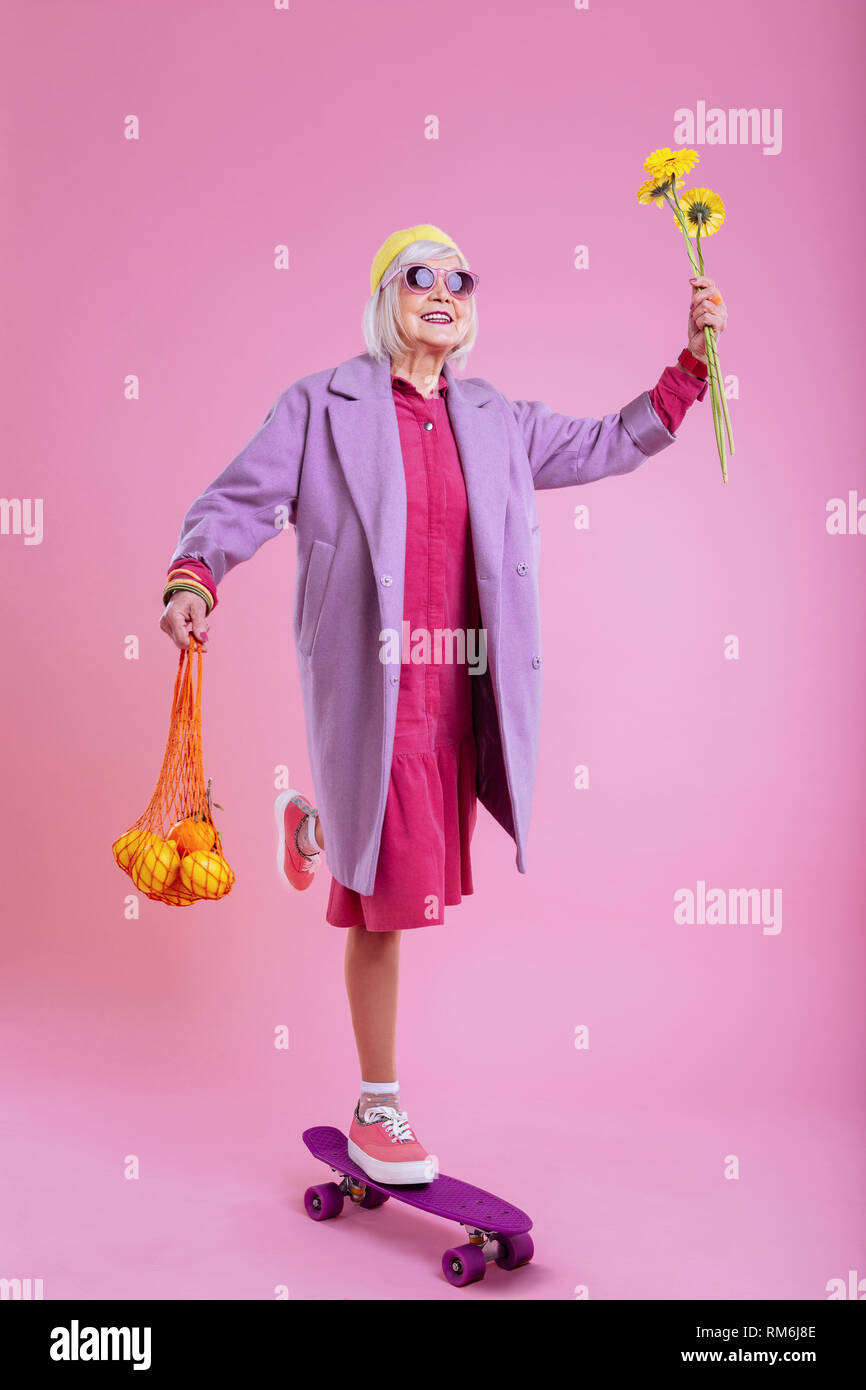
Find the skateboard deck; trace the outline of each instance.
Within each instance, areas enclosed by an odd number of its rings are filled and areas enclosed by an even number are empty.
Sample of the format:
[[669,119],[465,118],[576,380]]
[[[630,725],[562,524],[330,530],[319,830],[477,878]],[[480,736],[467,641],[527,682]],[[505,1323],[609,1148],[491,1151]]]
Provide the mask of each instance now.
[[445,1252],[442,1261],[443,1272],[449,1281],[459,1286],[483,1278],[488,1261],[493,1260],[504,1269],[512,1269],[529,1262],[532,1257],[531,1219],[525,1212],[492,1193],[442,1173],[425,1184],[387,1185],[369,1177],[349,1156],[347,1137],[335,1127],[320,1126],[307,1129],[302,1137],[312,1155],[325,1163],[338,1174],[341,1181],[307,1189],[304,1206],[312,1219],[323,1220],[340,1214],[346,1196],[356,1204],[368,1208],[376,1207],[393,1198],[419,1210],[460,1223],[469,1235],[469,1243]]

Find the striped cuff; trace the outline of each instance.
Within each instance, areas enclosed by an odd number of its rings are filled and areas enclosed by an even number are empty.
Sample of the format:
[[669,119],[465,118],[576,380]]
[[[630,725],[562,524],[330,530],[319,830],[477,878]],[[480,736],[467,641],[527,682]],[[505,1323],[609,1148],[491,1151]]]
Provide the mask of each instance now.
[[194,556],[182,555],[170,566],[163,590],[163,601],[168,602],[167,596],[176,590],[181,589],[197,593],[205,600],[208,615],[218,604],[215,581],[208,565]]
[[207,616],[212,611],[214,604],[213,597],[205,587],[192,579],[185,579],[167,584],[162,595],[164,605],[168,602],[172,593],[179,591],[188,591],[198,594],[205,602]]

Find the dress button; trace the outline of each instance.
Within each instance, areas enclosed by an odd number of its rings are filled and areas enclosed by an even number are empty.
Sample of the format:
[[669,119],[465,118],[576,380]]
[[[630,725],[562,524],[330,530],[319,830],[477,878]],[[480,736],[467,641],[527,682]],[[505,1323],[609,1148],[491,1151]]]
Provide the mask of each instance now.
[[393,582],[391,574],[382,574],[380,577],[380,581],[382,585],[386,586],[390,586]]
[[523,575],[527,573],[528,566],[527,566],[526,562],[520,561],[516,567],[518,574]]
[[539,669],[541,664],[541,657],[536,655],[532,659],[531,665],[535,669]]
[[424,421],[423,427],[427,430],[433,430],[433,421]]

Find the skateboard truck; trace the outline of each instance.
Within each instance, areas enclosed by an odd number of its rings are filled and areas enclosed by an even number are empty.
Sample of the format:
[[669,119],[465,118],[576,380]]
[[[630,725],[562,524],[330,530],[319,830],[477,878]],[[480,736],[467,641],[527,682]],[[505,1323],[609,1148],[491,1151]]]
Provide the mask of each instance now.
[[[481,1229],[461,1221],[470,1244],[482,1250],[487,1263],[503,1258],[506,1254],[506,1247],[494,1232]],[[338,1170],[331,1166],[331,1171],[337,1173],[341,1180],[338,1185],[345,1198],[359,1205],[381,1205],[376,1197],[384,1197],[366,1184],[350,1176],[341,1175]],[[368,1191],[371,1197],[365,1201]]]
[[505,1247],[495,1232],[484,1231],[470,1226],[465,1223],[461,1223],[466,1231],[469,1243],[483,1250],[487,1263],[505,1256]]

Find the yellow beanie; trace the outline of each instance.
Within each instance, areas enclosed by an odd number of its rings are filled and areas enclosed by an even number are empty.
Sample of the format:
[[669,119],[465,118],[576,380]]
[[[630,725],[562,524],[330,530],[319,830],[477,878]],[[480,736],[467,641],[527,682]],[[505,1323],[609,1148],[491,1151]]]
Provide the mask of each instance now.
[[455,251],[462,255],[454,241],[439,228],[431,224],[422,224],[395,232],[382,244],[373,261],[371,269],[370,292],[372,296],[380,282],[388,265],[394,260],[405,247],[417,240],[427,240],[438,241],[454,247]]

